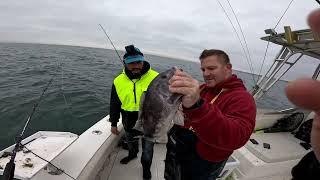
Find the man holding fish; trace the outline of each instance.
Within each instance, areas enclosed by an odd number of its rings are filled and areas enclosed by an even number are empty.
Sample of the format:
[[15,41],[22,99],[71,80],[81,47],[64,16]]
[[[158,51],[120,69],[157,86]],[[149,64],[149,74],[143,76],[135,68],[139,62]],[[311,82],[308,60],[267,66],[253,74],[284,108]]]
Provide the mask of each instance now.
[[185,72],[176,70],[173,76],[169,81],[169,89],[171,93],[182,94],[182,104],[184,116],[184,125],[174,125],[169,132],[169,136],[167,146],[167,151],[165,163],[165,180],[175,180],[179,179],[186,180],[212,180],[217,178],[221,172],[226,162],[233,151],[243,146],[249,139],[255,125],[256,109],[255,101],[251,95],[246,89],[241,79],[232,73],[232,66],[228,56],[225,52],[220,50],[211,49],[209,50],[204,50],[199,57],[203,76],[205,83],[200,86],[198,81]]

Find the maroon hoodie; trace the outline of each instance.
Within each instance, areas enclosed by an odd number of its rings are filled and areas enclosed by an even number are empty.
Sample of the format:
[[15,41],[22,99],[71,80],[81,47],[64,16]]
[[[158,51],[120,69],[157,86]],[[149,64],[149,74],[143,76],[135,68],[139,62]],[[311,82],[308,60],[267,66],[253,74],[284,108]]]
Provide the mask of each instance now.
[[[232,77],[212,88],[206,86],[205,84],[201,86],[201,96],[203,103],[200,107],[193,109],[184,109],[185,117],[185,128],[193,129],[198,139],[196,146],[197,151],[201,158],[214,162],[225,160],[233,153],[233,151],[243,146],[249,140],[250,136],[253,131],[255,126],[256,110],[255,102],[251,94],[247,92],[242,80],[235,75],[232,75]],[[212,100],[222,89],[224,89],[213,103],[209,104]]]

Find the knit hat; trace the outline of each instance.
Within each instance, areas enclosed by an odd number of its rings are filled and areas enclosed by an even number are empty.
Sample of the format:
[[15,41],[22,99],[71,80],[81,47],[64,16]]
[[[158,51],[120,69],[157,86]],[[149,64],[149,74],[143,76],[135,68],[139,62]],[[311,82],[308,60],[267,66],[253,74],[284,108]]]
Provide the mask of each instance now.
[[125,65],[126,64],[128,64],[133,62],[144,61],[144,57],[143,53],[137,48],[133,46],[135,45],[129,45],[125,47],[126,51],[126,52],[123,57]]

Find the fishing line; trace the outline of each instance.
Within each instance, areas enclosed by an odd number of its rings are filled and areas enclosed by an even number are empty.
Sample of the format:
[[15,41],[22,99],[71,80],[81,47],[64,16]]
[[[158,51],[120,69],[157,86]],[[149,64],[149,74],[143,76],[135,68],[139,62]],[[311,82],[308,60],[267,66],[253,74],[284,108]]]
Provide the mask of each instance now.
[[276,29],[282,19],[290,7],[294,0],[291,0],[287,7],[280,18],[279,19],[277,23],[274,28],[275,29]]
[[[63,97],[64,102],[67,107],[67,108],[69,111],[73,119],[74,118],[75,118],[72,111],[72,106],[71,108],[70,103],[67,102],[67,99],[64,93],[63,89],[64,81],[63,83],[64,74],[62,62],[60,62],[61,68],[61,82],[59,90]],[[68,100],[71,101],[71,99]]]
[[[270,40],[272,35],[269,35],[266,47],[264,54],[263,61],[260,68],[259,73],[259,74],[257,75],[262,76],[262,70],[265,63],[266,58],[268,51],[269,46],[270,44]],[[286,14],[294,0],[291,0],[288,5],[287,7],[281,16],[278,20],[276,24],[273,29],[276,29],[279,24],[283,18],[285,14]],[[279,89],[280,89],[279,84],[275,84],[275,86]],[[263,94],[267,96],[268,97],[272,97],[268,95],[268,93]]]
[[124,65],[124,63],[118,52],[113,43],[109,36],[106,32],[102,25],[100,23],[99,25],[100,27],[110,42],[114,49],[122,64]]
[[243,51],[247,62],[249,66],[249,68],[251,72],[252,78],[255,84],[256,84],[255,77],[254,78],[254,73],[252,65],[250,62],[249,58],[243,44],[241,39],[233,23],[232,22],[231,18],[230,18],[225,9],[219,0],[217,0],[218,3],[225,14],[231,25],[240,43],[241,47]]
[[[247,52],[249,59],[249,61],[251,65],[252,71],[253,69],[253,65],[250,51],[248,47],[248,45],[246,39],[246,35],[245,37],[243,30],[242,31],[242,27],[234,10],[229,0],[227,0],[228,3],[230,8],[231,8],[232,11],[238,25],[243,39]],[[254,76],[253,77],[255,84],[256,82],[256,80]]]
[[[16,144],[13,150],[10,155],[11,156],[10,160],[6,165],[5,169],[3,173],[3,176],[5,180],[12,180],[14,177],[15,165],[14,160],[18,151],[20,150],[18,149],[22,147],[26,148],[26,149],[37,157],[47,162],[65,174],[71,178],[74,179],[76,179],[66,173],[61,169],[51,163],[40,156],[36,154],[25,146],[26,145],[22,145],[21,142],[24,136],[24,134],[33,116],[43,99],[45,93],[48,89],[57,75],[57,70],[56,72],[51,78],[47,84],[42,92],[38,102],[35,103],[31,112],[28,118],[27,117],[27,121],[25,124],[21,133],[16,139]],[[62,63],[60,63],[57,67],[57,69],[58,71],[60,65],[62,67]],[[64,95],[63,94],[65,101],[66,103],[66,99]]]
[[26,128],[28,125],[35,112],[37,107],[38,107],[42,100],[43,96],[48,88],[51,84],[53,81],[54,77],[52,77],[47,85],[43,91],[39,99],[38,103],[35,103],[33,107],[33,109],[30,116],[29,116],[27,121],[20,135],[21,139],[22,138],[26,129]]
[[67,173],[62,169],[56,166],[47,160],[38,155],[31,150],[26,147],[26,146],[21,144],[21,148],[22,147],[28,150],[28,152],[32,153],[34,155],[44,161],[56,168],[57,170],[65,174],[69,177],[75,180],[77,179],[73,177]]
[[20,135],[15,139],[16,143],[11,155],[10,161],[7,163],[4,171],[3,174],[5,180],[12,180],[14,177],[15,166],[15,162],[14,161],[19,148],[22,140],[24,136],[25,131],[31,120],[37,108],[41,102],[44,95],[47,90],[52,83],[56,75],[54,75],[49,81],[43,91],[38,101],[38,102],[35,103],[29,116],[27,119],[27,120]]
[[[266,48],[264,55],[263,61],[259,71],[259,75],[258,73],[259,76],[263,75],[260,73],[262,73],[262,69],[264,65],[268,50],[270,43],[271,34],[268,39],[267,45]],[[274,28],[272,29],[276,29],[282,19],[290,7],[294,0],[291,0],[284,12],[277,22]]]

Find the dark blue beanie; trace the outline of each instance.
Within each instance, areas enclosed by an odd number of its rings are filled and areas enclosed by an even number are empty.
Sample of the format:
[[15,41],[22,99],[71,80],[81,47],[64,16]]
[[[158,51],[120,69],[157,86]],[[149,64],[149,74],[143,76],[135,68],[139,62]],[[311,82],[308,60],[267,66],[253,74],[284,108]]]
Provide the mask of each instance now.
[[125,65],[126,64],[132,63],[133,62],[144,61],[144,56],[142,52],[137,48],[133,45],[129,45],[125,47],[126,51],[125,55],[123,57]]

